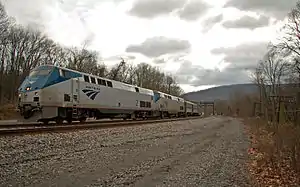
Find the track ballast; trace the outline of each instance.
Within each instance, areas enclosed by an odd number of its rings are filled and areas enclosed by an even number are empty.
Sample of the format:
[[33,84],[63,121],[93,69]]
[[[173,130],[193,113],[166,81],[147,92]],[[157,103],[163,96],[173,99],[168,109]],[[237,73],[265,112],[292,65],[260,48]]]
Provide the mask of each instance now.
[[104,121],[90,121],[83,123],[85,124],[80,123],[66,124],[58,125],[54,124],[50,124],[46,125],[37,123],[17,124],[4,125],[0,125],[0,136],[13,135],[21,135],[29,133],[44,133],[61,132],[65,132],[84,129],[105,128],[112,128],[124,126],[142,125],[145,124],[157,123],[177,121],[182,121],[202,118],[199,116],[195,116],[197,117],[174,118],[162,119],[157,120],[159,119],[152,120],[154,119],[146,120],[130,120],[126,121],[122,120]]

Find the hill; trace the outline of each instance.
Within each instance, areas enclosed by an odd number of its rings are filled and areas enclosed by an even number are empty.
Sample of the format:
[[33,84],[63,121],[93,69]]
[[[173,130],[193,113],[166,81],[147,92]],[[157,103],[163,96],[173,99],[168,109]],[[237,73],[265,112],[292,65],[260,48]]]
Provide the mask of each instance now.
[[238,93],[247,94],[252,94],[260,92],[256,84],[237,84],[235,85],[230,85],[215,87],[204,90],[194,92],[190,92],[182,95],[182,97],[188,100],[195,101],[206,101],[223,100],[227,100],[231,98],[234,94]]

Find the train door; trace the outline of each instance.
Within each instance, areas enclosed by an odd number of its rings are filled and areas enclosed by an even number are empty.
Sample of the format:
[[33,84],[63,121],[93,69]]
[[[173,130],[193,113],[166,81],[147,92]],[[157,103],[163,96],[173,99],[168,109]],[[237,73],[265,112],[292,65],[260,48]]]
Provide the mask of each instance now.
[[79,78],[73,78],[72,81],[72,90],[73,102],[73,106],[77,106],[75,105],[79,104],[80,98],[80,85],[79,85],[80,83]]

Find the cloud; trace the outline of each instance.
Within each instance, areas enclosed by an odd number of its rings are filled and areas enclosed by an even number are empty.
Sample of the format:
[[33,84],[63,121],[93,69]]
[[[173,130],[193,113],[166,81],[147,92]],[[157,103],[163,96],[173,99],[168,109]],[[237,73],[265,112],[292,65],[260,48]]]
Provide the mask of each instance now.
[[165,59],[163,58],[157,58],[152,61],[157,64],[162,64],[166,63]]
[[149,19],[164,15],[167,15],[175,10],[183,7],[185,3],[185,0],[136,0],[133,5],[133,6],[129,12],[129,14],[139,17],[143,18],[147,18]]
[[177,12],[180,18],[184,20],[191,21],[197,20],[199,18],[206,13],[210,6],[201,0],[190,0],[189,2],[185,4],[183,8]]
[[181,52],[174,54],[170,54],[162,55],[159,57],[154,59],[153,62],[157,64],[172,63],[172,64],[175,63],[180,63],[185,62],[185,60],[188,54],[187,52]]
[[216,24],[222,21],[223,19],[223,14],[220,14],[212,17],[210,17],[202,22],[202,32],[207,32]]
[[54,3],[51,1],[43,1],[25,0],[21,1],[17,0],[8,0],[6,1],[2,1],[3,4],[9,16],[14,17],[18,23],[25,25],[34,25],[40,28],[43,27],[43,23],[46,18],[47,20],[47,11],[44,10],[47,9],[45,8],[54,6]]
[[[89,28],[87,22],[87,18],[90,16],[88,12],[99,4],[99,2],[95,0],[38,0],[40,1],[32,0],[8,0],[3,3],[8,14],[10,16],[14,17],[19,24],[26,26],[30,26],[36,29],[47,32],[48,27],[55,18],[59,17],[59,19],[68,22],[72,22],[72,25],[78,27],[77,31],[83,33],[82,44],[89,46],[95,38],[95,34]],[[122,0],[114,0],[117,2]]]
[[140,53],[148,57],[152,58],[161,56],[161,55],[178,53],[183,52],[187,52],[191,49],[191,44],[186,40],[181,40],[172,38],[168,38],[160,36],[161,37],[155,37],[146,39],[143,43],[135,45],[130,45],[126,48],[126,52],[131,52]]
[[201,66],[192,64],[192,62],[188,61],[184,61],[176,73],[178,80],[180,84],[188,84],[194,86],[213,85],[236,84],[247,83],[251,82],[251,78],[249,72],[253,71],[257,66],[258,61],[262,58],[267,50],[268,43],[262,42],[258,42],[256,43],[246,43],[239,45],[235,47],[221,48],[215,48],[210,52],[214,55],[224,55],[224,60],[227,65],[224,69],[221,70],[217,68],[213,69],[206,69]]
[[223,60],[228,63],[230,63],[230,68],[233,69],[233,68],[240,69],[253,69],[256,67],[257,63],[264,55],[267,51],[267,49],[268,43],[264,42],[259,42],[255,43],[247,43],[241,44],[235,47],[223,48],[216,48],[211,50],[211,53],[215,55],[224,55],[224,59]]
[[230,0],[223,6],[226,7],[234,7],[244,11],[251,11],[258,12],[262,14],[267,14],[271,16],[275,17],[279,19],[283,19],[290,11],[296,4],[298,0],[249,0]]
[[247,16],[244,16],[239,19],[231,21],[227,21],[223,23],[223,26],[226,28],[245,28],[250,29],[252,30],[260,27],[264,27],[269,25],[269,23],[270,17],[265,16],[261,16],[257,19],[253,17],[249,16],[245,15]]
[[189,61],[184,61],[186,62],[182,63],[179,69],[176,73],[178,80],[179,84],[188,84],[195,87],[199,86],[208,85],[215,85],[234,84],[238,84],[251,82],[251,78],[249,76],[247,71],[242,69],[228,68],[223,69],[222,71],[218,69],[204,69],[204,68],[200,66],[194,65]]
[[89,9],[93,9],[99,2],[95,0],[45,0],[41,1],[31,0],[7,0],[2,2],[3,3],[9,15],[14,17],[22,24],[27,24],[32,22],[37,23],[42,23],[48,19],[50,19],[52,15],[50,14],[52,9],[57,9],[61,10],[61,12],[70,14],[71,13],[77,14],[79,19],[84,19],[87,14]]
[[109,61],[120,60],[124,59],[126,61],[130,60],[134,60],[137,58],[133,55],[120,54],[120,55],[109,56],[109,57],[104,58],[104,61]]
[[184,52],[182,53],[175,54],[173,55],[169,55],[167,61],[176,62],[176,63],[180,62],[180,63],[185,61],[185,59],[188,54],[189,53]]

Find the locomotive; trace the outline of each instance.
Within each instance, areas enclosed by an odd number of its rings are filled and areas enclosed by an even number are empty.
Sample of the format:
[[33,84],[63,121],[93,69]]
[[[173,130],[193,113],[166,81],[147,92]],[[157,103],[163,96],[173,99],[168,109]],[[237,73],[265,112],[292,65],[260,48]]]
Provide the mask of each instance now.
[[71,124],[73,120],[83,122],[88,118],[102,119],[105,118],[121,118],[125,119],[179,117],[200,115],[200,108],[197,104],[175,96],[155,90],[148,89],[101,77],[65,68],[52,65],[43,65],[35,68],[30,73],[23,81],[18,90],[19,95],[18,106],[21,115],[26,119],[33,119],[42,122],[46,124],[51,121],[55,121],[58,125],[66,121]]

